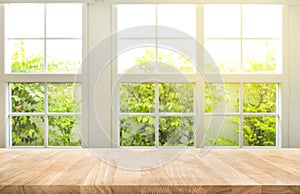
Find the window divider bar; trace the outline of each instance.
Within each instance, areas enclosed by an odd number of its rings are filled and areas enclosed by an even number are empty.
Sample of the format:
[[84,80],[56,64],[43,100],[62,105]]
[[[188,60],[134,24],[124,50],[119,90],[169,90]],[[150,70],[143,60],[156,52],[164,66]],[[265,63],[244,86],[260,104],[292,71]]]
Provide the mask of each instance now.
[[244,90],[243,85],[243,83],[240,83],[240,87],[239,98],[240,98],[239,103],[239,110],[241,114],[240,116],[239,129],[239,145],[241,149],[243,146],[243,88]]
[[194,117],[195,115],[195,113],[164,113],[156,112],[158,113],[154,112],[156,113],[120,113],[119,116],[138,117],[136,116],[149,116],[156,117],[154,116],[165,117]]
[[47,149],[48,145],[48,135],[49,129],[48,118],[48,114],[47,116],[48,112],[48,84],[46,81],[44,84],[44,110],[45,114],[44,121],[44,145]]
[[44,35],[43,39],[44,47],[44,71],[46,72],[48,71],[47,58],[47,40],[45,39],[47,35],[47,6],[48,5],[44,4]]
[[205,37],[206,40],[281,40],[281,38],[271,37],[256,37],[258,38],[254,37],[242,37],[242,34],[241,37],[232,38],[230,37]]
[[13,38],[8,38],[5,40],[82,40],[82,38],[78,37],[70,37],[72,38],[68,37],[48,37],[47,39],[46,34],[43,35],[46,37],[36,38],[21,37]]
[[159,145],[159,115],[160,117],[159,112],[159,91],[158,82],[156,82],[155,85],[155,147],[157,148]]
[[279,116],[279,114],[277,113],[246,113],[242,112],[244,113],[205,113],[205,116],[242,116],[240,115],[247,116]]
[[2,79],[6,82],[19,83],[28,83],[37,82],[44,83],[45,81],[50,83],[53,82],[53,83],[68,82],[74,83],[74,81],[79,82],[81,82],[82,78],[82,75],[80,74],[36,74],[21,74],[18,73],[14,74],[5,74]]
[[15,112],[7,114],[10,116],[82,116],[82,113],[49,113],[49,112],[47,113],[43,112],[39,113],[23,112]]

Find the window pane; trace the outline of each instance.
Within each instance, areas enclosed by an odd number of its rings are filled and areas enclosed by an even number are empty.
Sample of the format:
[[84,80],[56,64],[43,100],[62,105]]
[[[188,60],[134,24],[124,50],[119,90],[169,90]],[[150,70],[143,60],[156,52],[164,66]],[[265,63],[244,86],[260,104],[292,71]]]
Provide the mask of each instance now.
[[80,112],[81,101],[80,94],[81,88],[79,84],[69,83],[64,83],[60,84],[48,84],[48,111],[51,112]]
[[244,84],[244,90],[243,95],[244,93],[243,102],[243,110],[244,112],[253,113],[275,113],[276,111],[276,104],[277,88],[277,84]]
[[243,5],[243,37],[248,37],[255,38],[259,37],[264,38],[279,38],[281,37],[282,25],[282,7],[277,5]]
[[208,146],[239,146],[239,124],[240,120],[239,117],[227,116],[205,116],[205,145]]
[[7,61],[6,60],[7,70],[8,72],[19,73],[36,73],[43,72],[44,70],[44,45],[42,40],[12,40],[7,42],[7,51],[6,55]]
[[48,71],[53,72],[78,72],[81,62],[82,57],[82,53],[81,40],[48,40],[47,43],[47,55]]
[[206,84],[205,89],[205,112],[209,113],[216,112],[220,113],[229,112],[239,112],[239,91],[240,85],[238,84]]
[[82,5],[80,4],[47,4],[47,17],[46,15],[47,21],[47,38],[52,37],[50,38],[57,37],[63,38],[65,37],[69,37],[81,38],[82,30]]
[[196,71],[196,42],[193,40],[185,40],[171,39],[169,40],[159,40],[158,43],[158,47],[157,51],[158,55],[157,59],[158,67],[158,71],[164,73],[195,73]]
[[265,116],[261,117],[257,116],[250,116],[248,117],[244,117],[244,122],[243,120],[244,125],[243,130],[244,142],[244,146],[276,146],[276,117],[269,117]]
[[80,119],[79,117],[69,116],[50,116],[49,118],[48,116],[49,126],[49,145],[52,146],[79,146],[81,145],[80,132]]
[[210,60],[206,60],[205,69],[206,72],[213,72],[226,73],[239,72],[240,68],[241,60],[241,52],[240,41],[238,40],[205,40],[205,48],[208,52],[214,63],[214,65],[210,64]]
[[[186,33],[190,36],[195,38],[196,36],[196,6],[194,5],[173,5],[167,4],[169,5],[158,5],[157,8],[157,22],[159,26],[167,26],[175,29]],[[178,37],[177,33],[166,32],[158,30],[158,37]]]
[[258,71],[267,72],[275,72],[277,66],[280,66],[281,62],[281,56],[280,41],[254,40],[244,40],[243,43],[243,61],[244,71],[249,72],[260,72]]
[[155,144],[155,121],[154,117],[140,116],[142,117],[120,117],[120,145],[123,146],[154,146]]
[[5,7],[5,13],[6,23],[5,21],[6,36],[9,38],[42,38],[44,35],[44,5],[40,4],[10,4]]
[[[156,9],[155,5],[145,5],[139,4],[141,5],[118,5],[118,14],[117,18],[118,24],[118,31],[127,29],[133,27],[149,25],[155,25],[156,23]],[[143,37],[155,37],[156,32],[154,27],[153,30],[147,31],[142,35],[140,34],[138,35],[134,32],[127,34],[126,33],[126,37],[138,37],[136,36]]]
[[167,84],[159,84],[159,112],[168,112],[185,113],[189,113],[194,112],[194,84],[188,83],[181,83],[169,84],[165,83]]
[[139,84],[123,83],[119,85],[120,89],[120,111],[122,112],[135,113],[148,113],[152,112],[153,114],[155,107],[155,84],[146,83],[144,84]]
[[44,110],[44,88],[43,84],[39,83],[14,83],[10,85],[11,87],[11,94],[12,112],[43,112]]
[[31,116],[14,116],[11,118],[12,130],[12,146],[43,146],[44,144],[44,119],[43,117]]
[[194,118],[192,117],[161,117],[159,120],[159,145],[162,146],[193,146],[194,144]]
[[234,38],[240,37],[240,6],[238,5],[205,5],[204,10],[204,23],[205,37],[236,37]]
[[135,48],[128,50],[119,56],[118,57],[118,73],[122,74],[125,73],[129,74],[148,73],[154,73],[155,71],[156,57],[156,52],[155,47],[149,46],[144,46],[136,48]]

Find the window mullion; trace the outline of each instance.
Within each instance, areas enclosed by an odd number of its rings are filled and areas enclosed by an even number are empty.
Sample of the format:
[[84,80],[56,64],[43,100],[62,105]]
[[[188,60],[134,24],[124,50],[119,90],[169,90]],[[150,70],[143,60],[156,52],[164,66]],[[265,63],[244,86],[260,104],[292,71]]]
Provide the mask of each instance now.
[[44,41],[43,39],[44,43],[44,72],[48,72],[47,57],[47,6],[45,3],[44,8]]
[[44,115],[45,113],[44,118],[44,146],[47,147],[48,147],[48,134],[49,130],[48,119],[48,84],[46,81],[44,84]]
[[159,89],[158,84],[160,83],[156,82],[155,87],[155,147],[158,147],[159,145]]
[[240,83],[239,101],[239,111],[240,115],[239,130],[239,145],[242,149],[243,145],[243,121],[244,117],[243,112],[243,83]]
[[240,72],[244,72],[243,59],[243,5],[240,5]]

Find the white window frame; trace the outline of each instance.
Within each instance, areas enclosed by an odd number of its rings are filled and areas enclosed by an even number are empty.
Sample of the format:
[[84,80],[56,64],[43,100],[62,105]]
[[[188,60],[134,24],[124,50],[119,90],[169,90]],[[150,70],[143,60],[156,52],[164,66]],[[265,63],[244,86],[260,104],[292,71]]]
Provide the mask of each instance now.
[[[6,40],[5,33],[5,4],[0,4],[0,25],[1,29],[0,38],[1,42],[0,49],[0,92],[5,95],[0,95],[0,108],[5,111],[0,113],[0,147],[24,148],[39,148],[41,147],[68,148],[69,146],[48,146],[48,116],[77,116],[81,117],[83,113],[48,113],[48,99],[47,84],[55,83],[59,84],[66,83],[82,83],[82,73],[47,73],[49,72],[41,73],[7,73],[5,69],[5,44]],[[10,83],[40,83],[44,85],[44,112],[38,113],[12,113],[10,105]],[[13,116],[42,116],[45,118],[44,125],[44,146],[12,146],[12,133],[10,123],[11,123],[10,118]],[[86,30],[84,19],[86,9],[86,5],[82,3],[82,37],[72,38],[54,38],[57,39],[61,39],[65,40],[74,39],[82,41],[82,49],[83,53],[85,48],[83,42],[87,40],[85,36]],[[46,42],[49,38],[47,38],[45,33],[43,38],[38,38],[44,40],[44,49],[46,49]],[[44,19],[45,21],[44,28],[46,34],[46,10],[44,13]],[[45,11],[46,9],[46,3],[42,3],[44,6]],[[46,63],[44,63],[44,70],[46,70]],[[70,146],[73,148],[82,146]],[[36,38],[28,38],[31,40]],[[46,56],[44,58],[45,62],[46,62]],[[20,37],[15,39],[21,39]],[[46,52],[43,54],[46,55]]]
[[[235,84],[240,84],[240,91],[239,96],[240,100],[239,113],[204,113],[204,104],[197,106],[196,117],[200,118],[199,121],[195,127],[196,132],[195,135],[195,147],[199,148],[201,147],[205,147],[204,142],[204,116],[236,116],[240,118],[239,133],[239,146],[235,146],[231,148],[277,148],[283,146],[283,136],[286,136],[286,131],[283,131],[287,126],[284,115],[288,109],[286,107],[288,95],[285,91],[288,88],[287,77],[286,73],[288,68],[287,65],[287,27],[287,6],[282,6],[282,13],[282,70],[278,72],[278,65],[276,73],[250,73],[252,74],[243,73],[227,74],[225,73],[221,74],[222,78],[222,83]],[[252,83],[274,83],[278,84],[277,91],[277,103],[276,105],[277,109],[275,113],[243,113],[243,84],[250,84]],[[246,116],[276,116],[276,146],[243,146],[243,118]],[[116,65],[114,63],[112,70],[112,80],[119,80],[119,82],[132,83],[140,83],[146,80],[162,80],[168,83],[172,83],[172,79],[164,75],[131,75],[122,74],[122,76],[118,75]],[[204,6],[197,4],[196,7],[197,20],[196,33],[196,37],[197,41],[204,45],[204,19],[198,19],[204,17]],[[196,77],[191,76],[190,80],[195,83],[196,94],[199,101],[204,100],[204,88],[205,82],[201,79],[199,79],[199,74],[195,74]],[[112,140],[120,145],[119,135],[120,133],[118,123],[113,121],[113,127]],[[220,83],[220,76],[213,73],[205,73],[205,76],[208,81],[205,83]],[[108,0],[109,3],[114,4],[125,4],[130,3],[135,4],[154,4],[146,1],[138,2],[134,1]],[[117,31],[117,10],[116,6],[113,6],[112,11],[112,30],[113,32]],[[241,16],[241,26],[240,24],[241,32],[239,40],[242,42],[245,38],[242,37],[242,13]],[[213,147],[227,148],[232,146],[215,146]],[[198,64],[203,65],[203,62],[196,58]],[[113,108],[117,111],[117,106]],[[158,4],[163,4],[163,2],[159,2]],[[184,3],[181,0],[180,3]],[[136,146],[137,149],[140,146]]]

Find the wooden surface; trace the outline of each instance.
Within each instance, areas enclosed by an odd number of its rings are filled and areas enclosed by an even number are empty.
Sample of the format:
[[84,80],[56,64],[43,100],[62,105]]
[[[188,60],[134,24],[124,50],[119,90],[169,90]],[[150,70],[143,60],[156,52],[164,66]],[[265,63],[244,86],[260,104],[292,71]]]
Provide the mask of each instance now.
[[[124,161],[132,162],[132,158],[136,161],[133,156],[125,157],[128,150],[115,150],[109,149],[99,151],[103,154],[99,160],[90,150],[82,149],[0,149],[0,193],[300,193],[300,149],[217,149],[207,150],[207,154],[203,154],[197,149],[185,150],[169,161],[164,161],[162,165],[157,167],[151,167],[151,164],[134,169],[125,166]],[[160,160],[156,152],[168,152],[159,150],[154,152],[140,151],[134,151],[141,159],[145,158],[156,161]],[[102,158],[108,155],[116,157],[111,161],[106,161]]]

